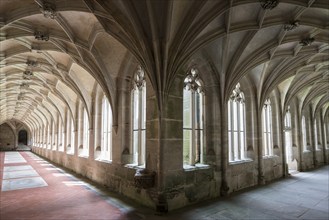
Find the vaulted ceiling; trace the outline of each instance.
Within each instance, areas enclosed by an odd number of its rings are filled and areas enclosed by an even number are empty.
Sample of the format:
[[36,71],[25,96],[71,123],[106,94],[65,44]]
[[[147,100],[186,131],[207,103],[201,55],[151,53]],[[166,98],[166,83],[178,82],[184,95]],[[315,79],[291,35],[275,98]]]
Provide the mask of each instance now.
[[78,99],[90,110],[91,98],[96,87],[100,86],[109,98],[111,103],[115,103],[118,90],[126,76],[127,66],[140,64],[145,70],[158,97],[160,108],[164,95],[170,88],[178,70],[197,57],[203,57],[213,69],[212,74],[216,74],[224,97],[242,77],[247,77],[257,90],[258,100],[261,104],[272,90],[279,89],[285,104],[296,96],[304,106],[311,103],[318,109],[322,108],[327,112],[329,108],[329,8],[328,0],[260,0],[90,0],[1,0],[0,8],[0,124],[11,119],[22,121],[32,126],[54,117],[55,112],[62,114],[67,106],[72,112]]

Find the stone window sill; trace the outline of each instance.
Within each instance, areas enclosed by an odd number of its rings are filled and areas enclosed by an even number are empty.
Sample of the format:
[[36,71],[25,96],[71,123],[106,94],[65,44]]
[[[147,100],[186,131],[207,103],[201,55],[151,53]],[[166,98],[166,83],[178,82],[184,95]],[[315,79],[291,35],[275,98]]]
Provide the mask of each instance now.
[[100,158],[97,158],[94,160],[99,162],[111,164],[112,162],[112,160],[108,160]]
[[279,158],[279,156],[275,155],[266,155],[268,156],[263,156],[263,159],[268,159]]
[[89,156],[90,155],[82,154],[77,156],[84,158],[88,158]]
[[127,164],[123,167],[134,169],[144,169],[145,168],[145,164],[141,165],[133,164]]
[[308,153],[312,151],[309,150],[304,150],[303,153]]
[[183,168],[185,171],[190,171],[204,169],[209,169],[210,167],[209,165],[205,164],[195,164],[194,166],[185,164],[184,163]]
[[230,160],[229,165],[236,165],[240,164],[253,162],[253,160],[251,159],[245,159],[243,160],[235,161],[231,161]]

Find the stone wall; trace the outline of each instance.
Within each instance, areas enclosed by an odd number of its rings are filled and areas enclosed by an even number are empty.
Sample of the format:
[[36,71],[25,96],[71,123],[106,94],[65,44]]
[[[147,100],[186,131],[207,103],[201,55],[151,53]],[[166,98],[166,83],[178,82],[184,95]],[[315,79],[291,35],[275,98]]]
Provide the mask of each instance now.
[[256,185],[257,185],[257,178],[258,172],[255,161],[247,161],[245,162],[237,163],[229,165],[227,173],[228,177],[229,192],[233,192]]
[[283,169],[282,162],[282,158],[278,156],[274,156],[270,157],[264,158],[264,176],[265,182],[270,182],[283,176]]
[[[156,204],[159,196],[156,188],[143,189],[135,186],[134,178],[137,168],[119,164],[114,164],[108,161],[99,161],[89,158],[78,157],[77,155],[69,155],[63,152],[53,151],[49,149],[34,147],[33,146],[32,151],[37,154],[48,159],[57,164],[73,171],[97,183],[107,187],[111,191],[119,193],[132,199],[146,206],[156,209]],[[171,210],[175,209],[210,198],[214,198],[219,196],[220,181],[218,181],[214,175],[214,171],[211,167],[207,166],[196,169],[189,169],[183,170],[176,175],[167,179],[171,179],[171,184],[167,183],[166,188],[164,191],[169,205],[168,209]],[[218,173],[216,176],[220,176]]]
[[302,154],[302,160],[301,169],[302,171],[309,170],[313,169],[314,167],[313,157],[313,153],[310,151],[304,151]]
[[14,133],[10,126],[7,124],[3,124],[1,125],[0,126],[0,151],[13,150],[16,146],[15,147],[16,142],[16,138]]
[[[136,186],[134,178],[137,168],[121,164],[114,164],[110,162],[98,161],[91,158],[86,158],[75,155],[69,155],[64,152],[55,151],[43,148],[33,147],[33,152],[73,171],[97,183],[107,187],[111,191],[116,192],[132,199],[139,203],[154,209],[157,209],[159,197],[159,193],[156,188],[157,182],[154,187],[144,189]],[[218,197],[220,196],[221,178],[221,172],[216,170],[212,165],[203,167],[188,169],[183,169],[171,176],[167,176],[166,183],[162,192],[165,196],[166,200],[167,210],[173,210],[179,208],[205,200]],[[227,172],[228,185],[230,193],[258,185],[258,171],[257,162],[253,160],[229,165]],[[263,158],[263,166],[265,183],[284,177],[281,155],[270,157]],[[313,169],[313,152],[303,152],[302,170],[308,170]],[[329,154],[329,148],[325,153]]]
[[64,152],[53,151],[49,149],[33,147],[32,150],[35,153],[52,161],[53,162],[70,170],[97,183],[106,187],[110,190],[121,194],[139,202],[139,203],[152,208],[155,208],[155,201],[154,203],[150,189],[146,190],[135,186],[134,181],[134,176],[136,172],[135,168],[124,166],[126,165],[113,164],[108,161],[98,161],[91,158],[78,157],[77,155],[69,155]]
[[317,150],[316,151],[316,164],[317,166],[321,166],[324,165],[324,160],[323,149],[321,148]]

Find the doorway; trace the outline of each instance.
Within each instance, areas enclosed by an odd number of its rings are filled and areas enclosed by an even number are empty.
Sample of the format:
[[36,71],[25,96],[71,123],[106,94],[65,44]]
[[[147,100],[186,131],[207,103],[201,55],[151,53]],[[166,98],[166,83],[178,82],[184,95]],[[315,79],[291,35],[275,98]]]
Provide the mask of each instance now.
[[27,131],[25,130],[21,130],[20,132],[19,130],[18,139],[18,144],[22,144],[27,145]]

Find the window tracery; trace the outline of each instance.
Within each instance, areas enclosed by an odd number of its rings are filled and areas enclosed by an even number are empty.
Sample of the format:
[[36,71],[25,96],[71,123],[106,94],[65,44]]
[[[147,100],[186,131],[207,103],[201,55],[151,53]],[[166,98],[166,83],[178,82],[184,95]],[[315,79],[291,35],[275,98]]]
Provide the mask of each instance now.
[[191,69],[184,81],[183,98],[183,163],[189,165],[194,165],[197,163],[203,163],[203,153],[204,149],[203,145],[204,139],[204,115],[204,90],[202,84],[203,84],[196,69]]
[[246,159],[245,152],[246,139],[245,136],[245,98],[244,94],[240,89],[240,84],[238,83],[232,93],[229,99],[228,104],[228,131],[229,161],[231,162],[244,160]]
[[142,68],[140,66],[134,76],[132,95],[132,141],[133,159],[133,163],[139,165],[145,165],[145,159],[146,125],[146,85],[145,74]]
[[290,106],[288,106],[286,112],[284,120],[284,124],[285,138],[286,156],[286,157],[288,163],[293,161],[293,157],[292,142],[292,134],[291,129],[292,131],[291,115],[290,110]]
[[306,151],[307,151],[307,134],[306,127],[305,116],[302,116],[302,132],[303,146],[303,150]]
[[111,106],[106,97],[107,96],[104,96],[102,102],[102,134],[101,151],[99,159],[104,160],[112,160],[112,111]]
[[264,156],[273,156],[273,150],[272,131],[272,115],[271,104],[270,99],[267,99],[264,104],[263,109],[263,152]]
[[82,155],[84,156],[88,156],[89,154],[89,127],[88,114],[85,108],[83,110],[83,150]]
[[316,150],[320,150],[319,143],[318,144],[318,139],[317,124],[317,120],[315,117],[314,122],[314,140],[315,148]]

